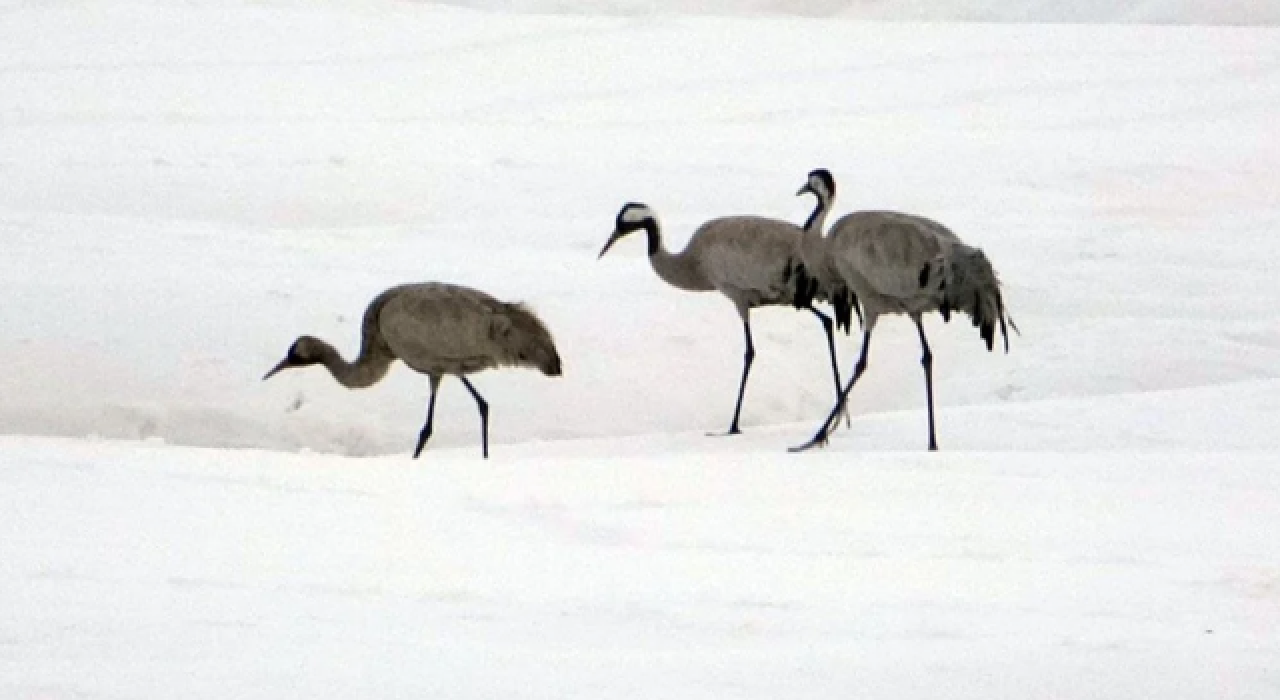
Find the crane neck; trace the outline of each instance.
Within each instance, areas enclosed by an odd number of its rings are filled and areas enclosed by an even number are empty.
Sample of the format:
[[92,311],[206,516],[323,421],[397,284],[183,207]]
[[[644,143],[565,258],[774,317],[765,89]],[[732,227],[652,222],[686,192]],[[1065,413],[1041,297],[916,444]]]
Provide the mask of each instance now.
[[715,289],[701,270],[697,261],[688,249],[677,254],[672,254],[665,248],[657,222],[651,219],[644,222],[644,226],[648,239],[648,252],[651,265],[660,278],[669,284],[677,288],[690,291],[709,291]]
[[320,362],[341,385],[350,389],[366,388],[376,383],[386,375],[394,358],[386,353],[378,352],[368,343],[362,345],[360,354],[354,363],[345,361],[338,351],[330,345],[321,341],[321,349]]
[[806,234],[816,234],[822,237],[825,227],[825,223],[831,208],[832,202],[830,198],[822,194],[814,191],[816,201],[814,209],[806,221],[803,227]]
[[824,268],[826,248],[826,239],[824,235],[825,222],[831,209],[832,199],[814,190],[817,202],[813,211],[804,224],[803,233],[800,240],[800,251],[801,259],[810,270],[810,274],[819,275]]

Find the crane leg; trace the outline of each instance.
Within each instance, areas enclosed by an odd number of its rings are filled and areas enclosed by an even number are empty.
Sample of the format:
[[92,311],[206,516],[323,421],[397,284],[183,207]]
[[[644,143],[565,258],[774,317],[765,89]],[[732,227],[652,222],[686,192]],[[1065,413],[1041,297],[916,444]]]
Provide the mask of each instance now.
[[755,356],[755,352],[749,322],[744,320],[743,325],[746,345],[743,370],[734,413],[728,434],[733,435],[741,433],[739,426],[739,419],[749,372]]
[[459,378],[475,400],[481,417],[482,447],[483,458],[488,459],[488,425],[489,405],[481,396],[478,392],[465,376],[459,375]]
[[432,433],[434,412],[436,402],[437,392],[440,381],[438,377],[430,377],[430,396],[426,421],[419,435],[418,441],[413,454],[414,459],[418,458]]
[[825,445],[831,428],[847,405],[847,398],[855,384],[865,371],[867,366],[869,349],[871,338],[871,332],[868,328],[864,333],[862,346],[859,358],[855,365],[853,374],[848,383],[839,394],[836,405],[813,438],[805,444],[795,447],[789,448],[789,452],[799,452],[808,450],[816,446]]
[[929,451],[938,451],[935,429],[935,419],[932,376],[932,370],[933,358],[920,318],[915,316],[914,321],[917,328],[922,348],[922,354],[921,363],[924,370],[928,415],[929,443]]
[[[838,366],[837,353],[834,340],[833,323],[830,317],[810,305],[808,308],[818,319],[822,325],[826,335],[834,381],[837,397],[842,388]],[[847,426],[851,428],[851,419],[846,408],[843,415]]]

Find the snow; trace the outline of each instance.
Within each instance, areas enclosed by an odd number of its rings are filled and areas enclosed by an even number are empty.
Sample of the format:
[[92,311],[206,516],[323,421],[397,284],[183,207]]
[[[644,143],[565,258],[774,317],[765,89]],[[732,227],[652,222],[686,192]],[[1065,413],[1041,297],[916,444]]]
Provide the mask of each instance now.
[[[1280,434],[1280,293],[1274,283],[1280,216],[1280,35],[1270,3],[1074,3],[978,3],[1011,24],[946,24],[961,3],[719,2],[471,2],[458,6],[366,0],[279,2],[0,4],[0,363],[0,600],[0,698],[449,697],[1275,698],[1280,691]],[[728,425],[740,368],[741,328],[725,299],[666,288],[630,237],[596,260],[623,202],[651,204],[673,249],[704,219],[743,212],[803,221],[809,202],[792,196],[813,167],[830,167],[840,188],[836,209],[900,208],[942,220],[994,260],[1020,329],[1009,354],[987,353],[971,327],[930,318],[942,453],[927,454],[918,346],[910,323],[884,321],[853,403],[854,422],[821,451],[792,456],[833,400],[821,331],[809,316],[775,308],[753,314],[757,352],[739,438],[707,438]],[[348,392],[317,368],[259,380],[303,332],[355,354],[363,305],[391,284],[433,279],[469,284],[534,307],[555,333],[566,376],[503,370],[474,378],[491,405],[492,459],[480,460],[476,409],[457,381],[445,380],[433,438],[420,461],[407,458],[425,412],[426,380],[400,366],[374,388]],[[839,340],[844,372],[857,352],[857,337]],[[891,6],[899,23],[862,22]]]
[[1253,26],[1280,24],[1280,0],[1070,0],[890,0],[446,0],[446,4],[497,12],[517,12],[539,14],[597,14],[631,16],[676,16],[683,15],[832,17],[850,19],[890,21],[954,21],[1044,23],[1105,23],[1231,25]]
[[10,439],[1,489],[18,562],[7,556],[6,697],[191,697],[778,697],[1175,697],[1267,697],[1275,688],[1275,601],[1280,573],[1274,564],[1275,500],[1280,482],[1272,454],[1124,453],[879,453],[830,451],[796,460],[776,456],[777,431],[735,442],[696,437],[508,447],[506,457],[480,465],[468,449],[436,451],[425,469],[391,458],[355,462],[337,457]]

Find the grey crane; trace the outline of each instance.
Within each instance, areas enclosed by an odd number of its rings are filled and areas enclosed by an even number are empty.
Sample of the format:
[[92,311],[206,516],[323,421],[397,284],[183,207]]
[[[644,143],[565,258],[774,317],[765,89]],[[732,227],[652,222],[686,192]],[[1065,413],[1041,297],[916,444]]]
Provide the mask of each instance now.
[[502,302],[481,291],[462,286],[442,283],[421,283],[393,287],[376,296],[364,312],[360,352],[355,362],[347,363],[329,343],[311,336],[301,336],[292,344],[285,358],[263,377],[264,381],[284,369],[322,364],[341,385],[353,389],[369,387],[383,378],[396,358],[430,379],[430,395],[426,419],[412,456],[417,459],[431,434],[437,391],[444,374],[457,376],[476,402],[480,413],[483,457],[488,458],[488,405],[465,375],[487,369],[508,366],[536,368],[549,376],[561,376],[561,361],[548,329],[524,304]]
[[[845,409],[850,391],[867,367],[868,353],[872,333],[881,314],[907,314],[916,326],[921,345],[928,414],[928,450],[937,450],[932,375],[932,354],[922,324],[922,314],[937,310],[947,322],[954,310],[969,315],[988,349],[992,350],[997,323],[1008,353],[1008,328],[1018,329],[1005,309],[997,276],[985,253],[964,243],[944,225],[923,217],[892,211],[856,211],[838,219],[820,243],[809,237],[800,251],[806,268],[819,280],[841,279],[850,288],[862,305],[863,336],[860,354],[847,385],[841,390],[834,409],[811,440],[791,451],[801,451],[825,443],[834,422]],[[813,170],[806,187],[825,182],[835,184],[827,170]]]
[[[751,216],[722,217],[706,222],[697,229],[682,252],[673,254],[665,249],[656,215],[648,205],[633,202],[623,205],[616,218],[615,229],[601,251],[600,258],[621,238],[635,231],[644,230],[648,238],[648,252],[651,265],[660,278],[676,288],[689,291],[719,291],[733,303],[742,322],[745,339],[744,363],[733,416],[728,434],[740,434],[739,421],[746,385],[755,354],[750,324],[750,310],[759,306],[790,305],[812,312],[822,325],[827,339],[837,393],[841,387],[831,318],[813,306],[813,300],[826,296],[826,290],[817,289],[809,276],[802,274],[798,248],[802,231],[796,225],[780,220]],[[829,201],[819,200],[808,222],[820,230],[825,220]],[[847,331],[850,323],[848,304],[836,306],[837,323]]]

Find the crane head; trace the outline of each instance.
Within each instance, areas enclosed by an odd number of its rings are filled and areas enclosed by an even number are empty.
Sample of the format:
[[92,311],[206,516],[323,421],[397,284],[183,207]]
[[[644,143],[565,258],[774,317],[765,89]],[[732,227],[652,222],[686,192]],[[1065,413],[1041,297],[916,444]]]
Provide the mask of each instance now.
[[799,189],[796,194],[800,196],[807,193],[813,194],[821,200],[833,198],[835,194],[835,185],[834,180],[830,172],[825,169],[817,169],[810,172],[807,179],[806,184]]
[[308,336],[301,336],[291,346],[285,358],[263,376],[264,381],[285,369],[307,366],[321,363],[322,341]]
[[643,229],[649,232],[651,236],[656,235],[657,229],[656,217],[651,208],[644,204],[631,202],[624,205],[617,216],[615,223],[615,229],[599,254],[598,259],[602,257],[613,245],[619,239],[635,231]]

